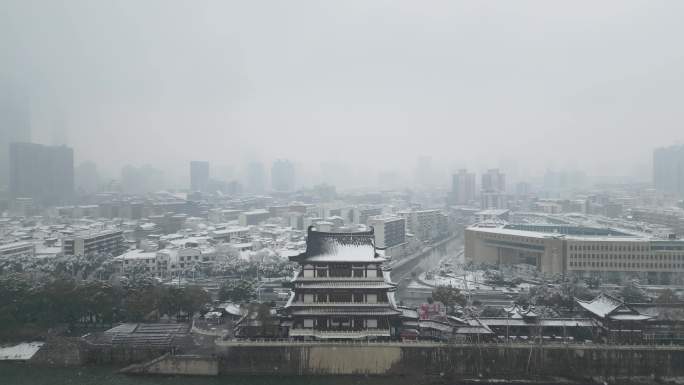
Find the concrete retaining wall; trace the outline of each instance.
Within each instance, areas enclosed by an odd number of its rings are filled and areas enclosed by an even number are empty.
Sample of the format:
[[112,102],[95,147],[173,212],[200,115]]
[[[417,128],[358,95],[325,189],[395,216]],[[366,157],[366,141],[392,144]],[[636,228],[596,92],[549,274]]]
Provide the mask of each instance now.
[[438,375],[456,378],[496,377],[563,376],[571,378],[596,377],[654,376],[659,377],[684,376],[684,349],[678,348],[619,347],[515,346],[478,346],[470,345],[458,346],[362,345],[293,345],[251,346],[245,345],[236,346],[218,346],[219,372],[225,374],[333,375],[337,374],[388,375]]
[[181,375],[216,376],[219,372],[218,360],[212,357],[192,356],[174,356],[167,354],[143,364],[135,364],[121,370],[122,373],[137,374],[152,374],[175,375]]
[[84,359],[84,363],[91,364],[113,364],[117,365],[124,364],[131,364],[145,362],[156,358],[170,351],[168,348],[159,348],[140,346],[123,346],[101,345],[96,345],[85,342],[81,344],[81,349]]
[[83,364],[86,358],[81,347],[81,342],[80,338],[72,337],[50,337],[35,355],[31,358],[30,362],[34,364],[61,367],[78,366]]

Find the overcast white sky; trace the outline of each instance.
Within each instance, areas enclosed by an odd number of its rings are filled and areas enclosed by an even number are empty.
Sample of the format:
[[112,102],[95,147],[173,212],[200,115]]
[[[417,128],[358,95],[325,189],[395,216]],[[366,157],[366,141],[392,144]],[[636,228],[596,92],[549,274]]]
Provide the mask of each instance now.
[[94,160],[104,169],[117,170],[123,165],[149,163],[180,174],[187,173],[187,160],[202,159],[238,167],[248,159],[290,158],[313,169],[326,159],[375,170],[414,170],[417,156],[426,155],[447,167],[513,167],[520,173],[539,173],[548,168],[582,168],[592,175],[649,173],[651,150],[656,146],[680,143],[684,135],[684,7],[683,1],[384,1],[102,1],[0,0],[0,76],[24,83],[32,102],[34,140],[49,142],[55,126],[66,125],[68,144],[75,148],[77,161]]

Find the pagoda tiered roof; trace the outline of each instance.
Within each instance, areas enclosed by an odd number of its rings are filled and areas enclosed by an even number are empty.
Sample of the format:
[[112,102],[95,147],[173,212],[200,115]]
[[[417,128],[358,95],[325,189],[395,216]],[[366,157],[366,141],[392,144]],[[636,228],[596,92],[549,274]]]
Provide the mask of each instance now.
[[382,307],[386,307],[390,308],[393,305],[389,302],[372,303],[364,302],[312,302],[310,303],[298,302],[292,301],[294,302],[289,302],[286,307],[312,308],[329,307],[335,307],[351,309],[356,308]]
[[372,228],[368,231],[354,232],[324,232],[316,231],[312,225],[308,229],[306,251],[296,256],[291,256],[289,260],[301,263],[308,263],[324,262],[328,263],[335,262],[364,263],[380,263],[387,260],[378,254],[375,247],[374,231]]
[[324,316],[328,315],[333,316],[346,316],[350,315],[355,316],[392,316],[401,314],[400,311],[387,307],[367,307],[363,306],[344,308],[327,306],[329,307],[307,308],[298,309],[292,311],[291,315],[310,316]]

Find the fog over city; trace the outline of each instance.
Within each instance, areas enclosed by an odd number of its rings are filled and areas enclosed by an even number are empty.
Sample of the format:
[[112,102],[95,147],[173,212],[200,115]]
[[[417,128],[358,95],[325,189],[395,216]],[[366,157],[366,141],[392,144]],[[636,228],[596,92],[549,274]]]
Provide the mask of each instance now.
[[419,157],[429,157],[437,184],[448,185],[448,175],[461,166],[478,171],[499,166],[511,177],[538,176],[549,170],[582,170],[591,176],[626,176],[638,181],[650,181],[652,149],[684,140],[684,46],[683,3],[675,1],[483,2],[431,1],[286,1],[3,1],[0,16],[0,76],[2,97],[25,103],[33,142],[68,145],[74,149],[75,164],[94,161],[103,177],[118,178],[123,165],[149,165],[162,170],[171,186],[186,186],[189,160],[206,160],[212,163],[212,176],[239,179],[247,162],[259,160],[268,168],[274,159],[289,159],[297,164],[299,185],[326,181],[326,170],[348,168],[348,177],[337,186],[377,186],[379,173],[395,176],[408,185],[414,182]]
[[278,0],[0,0],[0,385],[90,384],[395,385],[512,384],[655,385],[684,382],[684,0],[496,0]]

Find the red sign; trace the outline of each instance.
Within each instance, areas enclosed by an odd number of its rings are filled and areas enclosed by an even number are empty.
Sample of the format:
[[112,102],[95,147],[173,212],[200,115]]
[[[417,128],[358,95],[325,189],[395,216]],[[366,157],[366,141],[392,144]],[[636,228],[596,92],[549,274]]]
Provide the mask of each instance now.
[[446,317],[446,310],[444,306],[441,302],[434,302],[431,304],[427,303],[421,304],[418,310],[420,320],[428,320],[442,318]]

